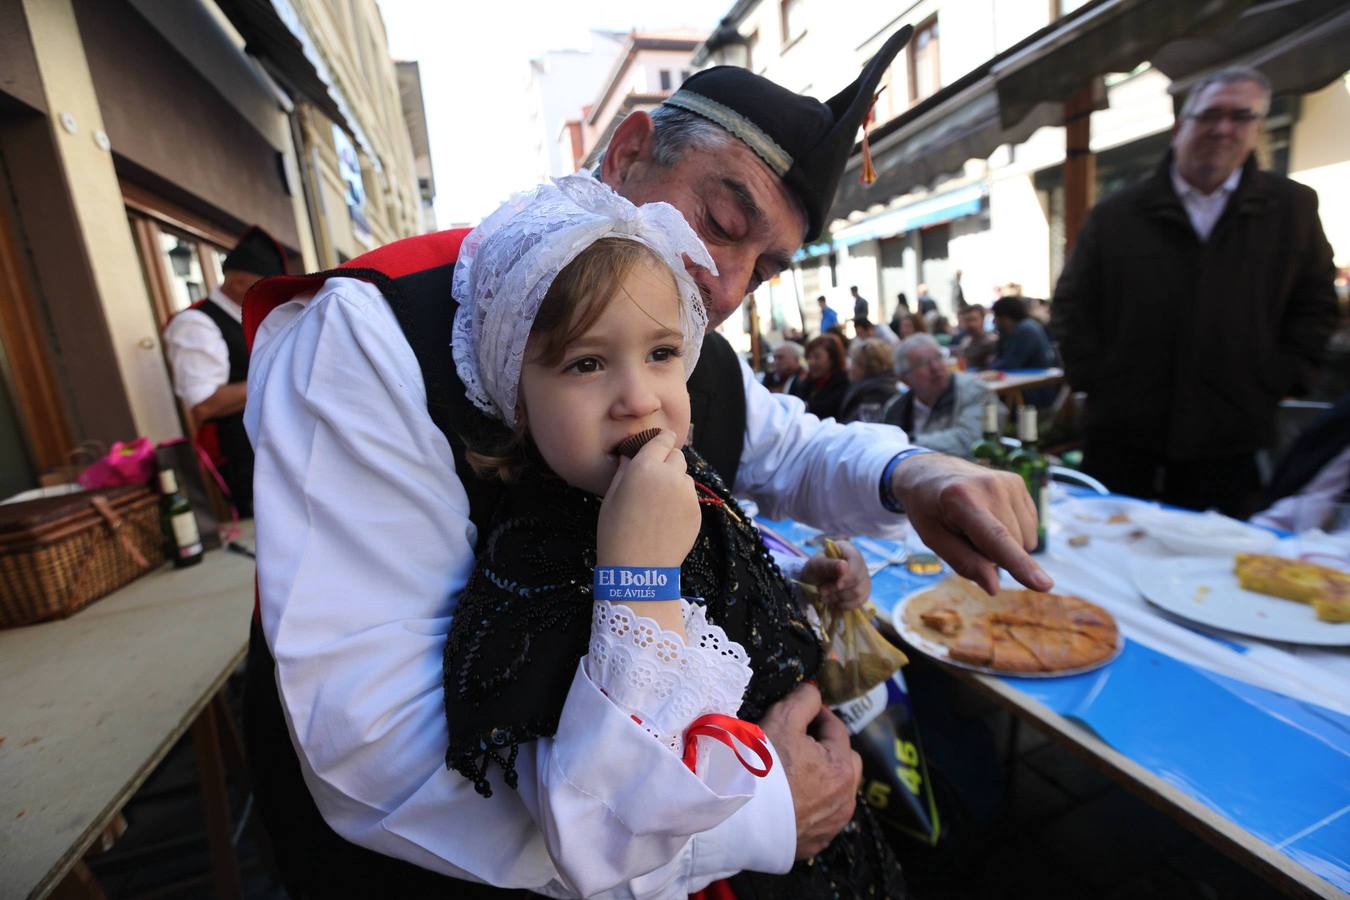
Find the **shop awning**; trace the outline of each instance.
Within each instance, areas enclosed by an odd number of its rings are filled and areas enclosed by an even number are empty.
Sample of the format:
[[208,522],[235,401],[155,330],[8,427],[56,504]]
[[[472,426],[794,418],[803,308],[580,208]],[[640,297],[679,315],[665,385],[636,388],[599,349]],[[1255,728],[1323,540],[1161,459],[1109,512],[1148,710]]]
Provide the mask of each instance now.
[[314,44],[290,0],[216,0],[217,4],[246,41],[246,51],[262,60],[266,68],[285,86],[316,106],[325,116],[348,132],[378,166],[377,157],[346,102],[344,95]]
[[1095,0],[1024,39],[874,131],[871,139],[878,180],[868,187],[859,182],[861,159],[856,150],[847,168],[830,217],[835,220],[927,185],[943,174],[957,171],[968,159],[989,157],[999,145],[1022,143],[1039,127],[1063,124],[1064,103],[1086,86],[1093,86],[1096,108],[1105,108],[1105,90],[1100,77],[1108,73],[1130,71],[1179,34],[1207,33],[1235,19],[1252,0]]
[[1184,94],[1196,80],[1215,69],[1238,64],[1257,68],[1270,78],[1275,94],[1302,94],[1316,91],[1343,75],[1350,66],[1350,6],[1342,0],[1267,0],[1252,5],[1230,26],[1214,34],[1174,40],[1151,57],[1153,65],[1173,80],[1172,93]]
[[873,217],[857,224],[841,229],[833,234],[835,245],[849,246],[854,244],[904,233],[915,229],[950,221],[980,212],[987,192],[986,185],[976,184],[943,193]]

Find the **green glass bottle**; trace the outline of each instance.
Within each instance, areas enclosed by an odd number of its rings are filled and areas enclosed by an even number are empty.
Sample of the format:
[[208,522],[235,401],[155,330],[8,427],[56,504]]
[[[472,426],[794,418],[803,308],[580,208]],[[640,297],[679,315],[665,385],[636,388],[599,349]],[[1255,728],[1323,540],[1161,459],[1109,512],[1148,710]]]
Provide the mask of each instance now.
[[1018,429],[1021,446],[1008,455],[1007,467],[1022,478],[1036,506],[1038,519],[1037,532],[1037,544],[1032,553],[1043,553],[1047,546],[1047,510],[1049,490],[1049,463],[1038,447],[1037,409],[1033,406],[1022,406],[1019,410]]
[[203,548],[192,507],[183,493],[179,490],[174,469],[166,468],[159,472],[160,490],[160,510],[161,526],[165,536],[168,555],[176,568],[183,568],[202,562]]
[[999,403],[997,396],[991,392],[985,401],[983,409],[983,436],[971,446],[971,457],[974,462],[985,467],[1000,469],[1006,467],[1007,455],[1000,439],[999,417],[998,413]]

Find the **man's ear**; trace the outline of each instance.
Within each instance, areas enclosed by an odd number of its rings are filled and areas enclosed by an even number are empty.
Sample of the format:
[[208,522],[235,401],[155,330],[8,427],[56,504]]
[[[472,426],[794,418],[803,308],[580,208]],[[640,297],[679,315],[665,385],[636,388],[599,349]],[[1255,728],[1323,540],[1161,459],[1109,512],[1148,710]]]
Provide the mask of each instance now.
[[618,191],[634,165],[649,159],[654,126],[649,115],[642,111],[633,111],[617,127],[605,152],[601,167],[601,180],[612,188]]

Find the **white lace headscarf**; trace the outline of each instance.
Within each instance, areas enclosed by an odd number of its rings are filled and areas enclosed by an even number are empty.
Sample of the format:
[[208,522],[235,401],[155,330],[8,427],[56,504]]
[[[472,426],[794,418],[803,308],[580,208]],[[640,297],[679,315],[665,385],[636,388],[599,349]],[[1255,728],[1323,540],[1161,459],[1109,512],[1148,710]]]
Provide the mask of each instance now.
[[469,399],[481,410],[508,425],[514,424],[517,395],[528,337],[544,297],[559,272],[595,241],[608,236],[631,240],[649,247],[674,275],[681,303],[679,327],[684,339],[683,360],[687,379],[697,361],[708,319],[701,293],[686,269],[684,258],[717,273],[712,258],[679,211],[663,201],[636,206],[590,175],[578,173],[516,195],[482,221],[462,242],[453,278],[453,296],[459,304],[453,326],[453,358]]

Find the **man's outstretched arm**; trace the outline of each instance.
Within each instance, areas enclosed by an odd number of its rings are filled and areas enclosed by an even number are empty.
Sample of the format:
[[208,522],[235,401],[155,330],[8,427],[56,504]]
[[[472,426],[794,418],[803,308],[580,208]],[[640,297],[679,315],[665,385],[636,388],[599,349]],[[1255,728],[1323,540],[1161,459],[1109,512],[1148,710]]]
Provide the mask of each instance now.
[[[879,486],[888,463],[910,445],[903,431],[895,426],[866,423],[843,425],[808,414],[800,399],[769,393],[742,363],[743,384],[747,401],[747,436],[735,489],[752,497],[769,517],[790,517],[830,532],[897,537],[901,532],[903,518],[883,505]],[[938,453],[915,453],[892,468],[890,487],[923,541],[959,572],[993,593],[999,566],[1032,589],[1048,590],[1053,582],[1026,552],[1036,543],[1035,508],[1020,478],[1009,473],[993,472],[965,461]]]

